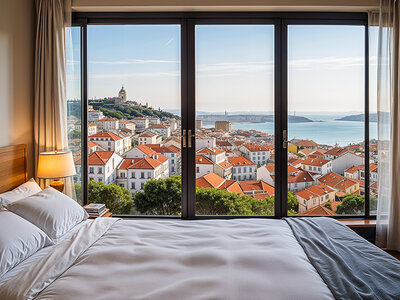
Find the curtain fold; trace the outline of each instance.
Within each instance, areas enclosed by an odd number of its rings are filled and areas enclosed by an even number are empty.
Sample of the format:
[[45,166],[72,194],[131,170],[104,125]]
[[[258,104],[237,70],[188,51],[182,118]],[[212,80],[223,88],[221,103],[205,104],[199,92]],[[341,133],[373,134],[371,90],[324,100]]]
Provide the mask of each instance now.
[[[35,55],[34,112],[35,166],[37,167],[39,153],[46,151],[63,150],[68,150],[67,113],[66,90],[66,59],[65,30],[67,26],[70,26],[71,14],[71,0],[36,0],[36,36]],[[70,196],[75,198],[73,182],[72,178],[64,178],[65,188],[65,193]],[[49,182],[40,181],[41,186],[45,186]]]
[[378,38],[377,65],[377,98],[378,128],[378,174],[379,180],[376,237],[376,244],[380,247],[400,251],[400,155],[400,110],[399,77],[400,67],[399,63],[400,49],[399,41],[400,27],[399,23],[400,11],[399,0],[381,0],[379,14],[375,13],[370,14],[369,22],[370,26],[379,26]]

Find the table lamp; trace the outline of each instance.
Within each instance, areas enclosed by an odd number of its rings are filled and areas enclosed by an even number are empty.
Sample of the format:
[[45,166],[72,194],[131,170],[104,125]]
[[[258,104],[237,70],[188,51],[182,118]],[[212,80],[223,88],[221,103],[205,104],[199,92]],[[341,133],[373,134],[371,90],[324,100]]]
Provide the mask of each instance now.
[[61,192],[62,192],[64,188],[64,183],[59,179],[71,176],[76,174],[72,153],[69,151],[55,151],[53,152],[43,152],[39,154],[38,167],[37,177],[43,179],[54,179],[54,181],[49,185]]

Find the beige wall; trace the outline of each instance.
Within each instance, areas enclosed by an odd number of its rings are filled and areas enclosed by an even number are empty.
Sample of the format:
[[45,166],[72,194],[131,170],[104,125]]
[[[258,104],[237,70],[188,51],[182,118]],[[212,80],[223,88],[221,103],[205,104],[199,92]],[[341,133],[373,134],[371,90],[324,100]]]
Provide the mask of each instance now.
[[72,0],[74,11],[147,11],[151,12],[160,11],[362,11],[367,11],[379,7],[379,0],[167,0],[89,0]]
[[34,25],[35,12],[34,5],[34,0],[1,0],[0,3],[0,147],[5,146],[19,144],[28,144],[28,153],[29,157],[28,170],[30,176],[34,174],[33,163],[33,119],[34,49],[35,32]]

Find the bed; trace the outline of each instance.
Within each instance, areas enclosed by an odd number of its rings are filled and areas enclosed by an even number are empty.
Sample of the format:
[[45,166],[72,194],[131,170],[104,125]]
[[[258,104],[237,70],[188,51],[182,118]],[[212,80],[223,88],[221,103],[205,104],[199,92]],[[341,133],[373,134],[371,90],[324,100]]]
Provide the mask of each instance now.
[[400,262],[365,240],[337,221],[329,218],[290,218],[282,220],[258,219],[186,221],[180,220],[123,220],[116,218],[99,218],[80,222],[65,234],[53,245],[42,248],[0,277],[0,299],[400,299]]

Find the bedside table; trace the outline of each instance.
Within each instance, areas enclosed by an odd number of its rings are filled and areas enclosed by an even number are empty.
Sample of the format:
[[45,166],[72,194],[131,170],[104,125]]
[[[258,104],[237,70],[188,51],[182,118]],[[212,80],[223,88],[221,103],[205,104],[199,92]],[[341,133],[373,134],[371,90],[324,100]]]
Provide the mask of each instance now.
[[[112,211],[111,213],[107,207],[105,213],[101,216],[100,216],[101,218],[106,217],[112,217]],[[90,215],[88,219],[95,219],[99,217],[92,217]],[[85,207],[84,205],[83,207]]]

